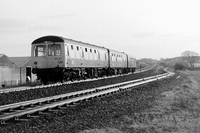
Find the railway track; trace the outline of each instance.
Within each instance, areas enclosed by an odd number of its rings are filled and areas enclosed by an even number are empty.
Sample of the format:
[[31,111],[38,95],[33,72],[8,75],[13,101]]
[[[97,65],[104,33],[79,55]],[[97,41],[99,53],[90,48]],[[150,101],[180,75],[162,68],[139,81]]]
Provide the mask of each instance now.
[[[6,89],[0,89],[0,93],[8,93],[16,91],[20,91],[34,89],[49,87],[53,87],[60,86],[64,84],[73,84],[78,83],[91,81],[98,80],[106,78],[111,78],[119,76],[127,75],[129,74],[125,74],[121,75],[116,75],[107,77],[99,78],[101,77],[97,78],[82,80],[78,80],[72,81],[74,82],[69,81],[62,83],[58,83],[46,85],[41,85],[33,87],[27,87],[29,86],[23,87],[8,88]],[[152,69],[157,65],[152,66],[154,67],[147,68],[140,70],[136,70],[135,74],[136,73],[139,73],[147,71]]]
[[23,102],[11,104],[0,106],[0,123],[1,125],[5,124],[9,121],[18,121],[27,120],[30,118],[28,117],[33,117],[37,116],[41,114],[45,114],[49,112],[58,110],[59,109],[66,109],[68,105],[69,106],[74,105],[78,103],[96,98],[102,97],[116,93],[119,93],[128,89],[134,87],[141,85],[158,80],[169,77],[173,75],[174,74],[168,71],[167,73],[162,74],[145,78],[135,80],[116,84],[112,85],[105,86],[76,92],[59,95],[55,96],[38,99]]

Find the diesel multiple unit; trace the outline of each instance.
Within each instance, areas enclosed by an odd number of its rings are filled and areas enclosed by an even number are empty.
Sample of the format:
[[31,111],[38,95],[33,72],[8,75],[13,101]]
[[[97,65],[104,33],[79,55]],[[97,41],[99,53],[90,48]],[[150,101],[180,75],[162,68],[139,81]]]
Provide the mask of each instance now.
[[99,46],[90,44],[61,37],[57,36],[45,36],[37,39],[32,42],[32,51],[31,55],[32,59],[32,73],[36,74],[38,78],[45,84],[49,81],[54,81],[54,82],[78,78],[82,78],[97,77],[112,75],[117,74],[121,74],[130,72],[134,72],[136,67],[136,59],[126,54],[127,53],[117,51]]

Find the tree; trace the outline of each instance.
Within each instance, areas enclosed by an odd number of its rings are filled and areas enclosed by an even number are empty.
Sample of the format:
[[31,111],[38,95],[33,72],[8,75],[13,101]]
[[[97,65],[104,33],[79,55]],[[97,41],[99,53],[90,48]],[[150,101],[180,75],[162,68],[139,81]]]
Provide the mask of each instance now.
[[194,67],[194,63],[198,61],[199,59],[199,54],[193,51],[186,51],[182,53],[181,53],[183,61],[185,61],[192,67]]

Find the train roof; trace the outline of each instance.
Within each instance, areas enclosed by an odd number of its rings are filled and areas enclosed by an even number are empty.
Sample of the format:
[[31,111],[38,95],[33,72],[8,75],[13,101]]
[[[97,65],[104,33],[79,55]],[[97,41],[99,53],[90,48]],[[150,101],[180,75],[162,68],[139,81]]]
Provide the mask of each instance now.
[[126,54],[126,53],[119,51],[111,49],[109,49],[109,51],[122,54]]
[[136,59],[134,56],[127,54],[129,58],[132,58]]
[[56,36],[45,36],[41,37],[33,41],[32,44],[35,44],[47,42],[64,42],[64,39],[62,37]]
[[44,36],[37,39],[32,42],[32,44],[36,44],[48,42],[60,42],[71,41],[84,44],[89,45],[95,47],[93,46],[105,49],[107,49],[107,48],[100,46],[96,45],[83,42],[74,40],[72,39],[65,38],[60,36],[54,36],[50,35],[48,36]]
[[134,58],[134,57],[127,54],[123,52],[118,51],[111,49],[106,48],[101,46],[96,45],[83,42],[74,40],[72,39],[65,38],[60,36],[48,35],[50,36],[44,36],[37,39],[32,42],[32,44],[36,44],[48,42],[63,42],[63,43],[67,41],[73,41],[71,42],[81,43],[86,45],[90,45],[91,46],[100,48],[104,49],[108,50],[107,49],[111,51],[119,53],[128,55],[130,57]]

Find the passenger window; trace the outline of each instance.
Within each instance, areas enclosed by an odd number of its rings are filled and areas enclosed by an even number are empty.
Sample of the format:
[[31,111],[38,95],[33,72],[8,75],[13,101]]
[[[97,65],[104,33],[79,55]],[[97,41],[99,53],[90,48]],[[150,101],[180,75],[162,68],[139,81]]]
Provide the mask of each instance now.
[[67,48],[67,54],[69,57],[69,50],[68,46],[66,46]]
[[73,45],[71,45],[71,50],[73,50]]
[[77,45],[77,51],[79,51],[79,47]]
[[34,55],[35,57],[46,56],[46,45],[36,45],[34,48]]
[[81,57],[84,57],[84,53],[82,47],[81,50]]
[[57,56],[61,55],[61,45],[59,44],[51,44],[49,45],[48,46],[48,56]]
[[91,54],[92,53],[92,49],[90,49]]
[[98,59],[100,59],[100,55],[99,51],[97,51],[98,53]]
[[87,48],[85,48],[85,52],[87,52]]
[[94,53],[96,53],[96,50],[94,50]]

